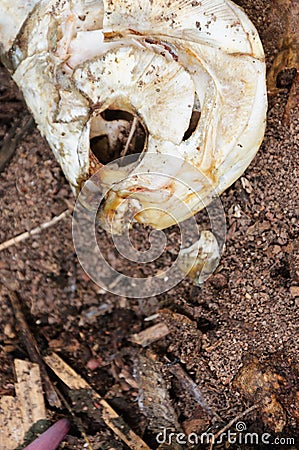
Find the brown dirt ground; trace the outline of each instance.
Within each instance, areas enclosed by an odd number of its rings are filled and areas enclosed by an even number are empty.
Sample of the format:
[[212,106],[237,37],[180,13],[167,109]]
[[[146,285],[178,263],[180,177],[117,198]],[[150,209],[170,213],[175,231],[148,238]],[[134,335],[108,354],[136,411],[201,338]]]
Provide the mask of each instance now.
[[[73,248],[70,218],[65,220],[34,238],[1,252],[0,281],[6,288],[18,292],[26,308],[26,316],[43,352],[50,348],[56,351],[102,395],[107,399],[137,433],[154,448],[154,432],[162,419],[150,409],[138,410],[138,387],[144,389],[135,371],[143,357],[155,361],[165,381],[175,413],[185,430],[203,432],[210,426],[217,428],[217,420],[209,418],[194,396],[194,391],[186,389],[173,368],[180,364],[196,384],[204,400],[223,420],[218,429],[247,408],[267,397],[269,409],[261,405],[243,419],[249,430],[267,431],[273,435],[279,430],[284,437],[298,437],[298,355],[299,252],[298,231],[298,201],[299,161],[298,142],[299,120],[298,108],[291,111],[289,123],[283,120],[291,86],[286,84],[270,98],[267,129],[264,142],[254,161],[244,175],[251,185],[245,189],[240,179],[221,197],[226,214],[228,231],[225,251],[216,273],[199,289],[187,279],[174,289],[154,299],[133,301],[104,292],[89,280],[79,265]],[[45,140],[34,130],[19,145],[11,162],[0,175],[1,226],[0,243],[59,215],[74,200],[69,187]],[[19,340],[14,315],[8,298],[3,288],[0,295],[0,394],[14,394],[13,358],[27,358],[24,344]],[[286,14],[276,13],[272,3],[265,0],[244,0],[240,2],[259,30],[265,49],[269,69],[278,51],[279,42],[285,29]],[[0,67],[0,140],[4,137],[16,119],[26,113],[21,98],[5,70]],[[144,350],[129,341],[131,336],[149,326],[143,319],[160,310],[162,319],[171,324],[171,334]],[[94,448],[127,449],[91,412],[84,415],[77,403],[76,408]],[[61,449],[83,449],[84,441],[74,425]],[[57,411],[49,407],[49,417],[55,419],[68,415],[67,410]],[[168,231],[171,243],[177,241],[176,228]],[[165,254],[165,265],[171,261],[171,251]],[[139,243],[142,231],[135,230],[135,238]],[[232,444],[224,448],[252,448]],[[198,222],[205,219],[203,213],[198,215]]]

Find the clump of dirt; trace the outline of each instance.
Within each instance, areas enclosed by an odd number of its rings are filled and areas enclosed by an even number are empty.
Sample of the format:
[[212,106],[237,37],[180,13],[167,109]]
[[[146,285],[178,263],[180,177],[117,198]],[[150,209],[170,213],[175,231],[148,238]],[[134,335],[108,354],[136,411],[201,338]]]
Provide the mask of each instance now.
[[[295,405],[298,400],[298,337],[299,269],[298,213],[299,154],[298,150],[299,116],[298,106],[288,100],[297,91],[291,83],[278,84],[277,91],[269,97],[268,123],[264,142],[254,161],[240,180],[224,193],[221,198],[226,215],[228,231],[225,251],[215,274],[201,287],[195,287],[187,278],[171,291],[151,299],[135,300],[118,297],[105,292],[91,281],[81,268],[75,253],[72,240],[71,219],[67,218],[37,236],[0,252],[0,283],[7,289],[18,292],[24,304],[28,321],[42,351],[49,349],[56,351],[109,402],[134,430],[153,448],[157,447],[155,436],[149,429],[146,412],[139,409],[141,392],[135,368],[146,358],[156,361],[171,403],[171,411],[175,411],[180,425],[189,432],[203,432],[216,425],[220,428],[252,405],[257,405],[242,420],[249,430],[296,438],[299,430],[298,415]],[[2,242],[52,219],[74,203],[74,198],[66,181],[46,142],[36,129],[22,140],[10,163],[0,175],[1,221],[0,238]],[[13,358],[28,358],[23,343],[18,340],[18,331],[10,302],[3,288],[0,293],[1,308],[0,325],[0,395],[12,395],[14,390]],[[277,55],[285,30],[282,14],[265,0],[240,0],[240,4],[256,25],[264,45],[269,70]],[[4,138],[17,120],[27,113],[19,93],[4,68],[0,66],[0,139]],[[93,448],[127,448],[101,421],[95,422],[83,412],[85,406],[82,402],[82,421]],[[170,334],[150,346],[150,351],[132,343],[130,337],[149,326],[149,315],[154,322],[164,320],[170,327]],[[170,265],[178,241],[176,228],[166,231],[169,239],[161,264]],[[82,450],[85,441],[74,427],[63,448]],[[101,239],[117,269],[121,265],[108,237],[103,233]],[[131,237],[139,248],[146,247],[141,230],[136,228]],[[172,368],[178,363],[189,381]],[[198,224],[206,220],[205,213],[197,215]],[[287,105],[292,107],[285,122]],[[80,405],[76,403],[76,413],[80,413]],[[226,448],[245,448],[232,445]]]

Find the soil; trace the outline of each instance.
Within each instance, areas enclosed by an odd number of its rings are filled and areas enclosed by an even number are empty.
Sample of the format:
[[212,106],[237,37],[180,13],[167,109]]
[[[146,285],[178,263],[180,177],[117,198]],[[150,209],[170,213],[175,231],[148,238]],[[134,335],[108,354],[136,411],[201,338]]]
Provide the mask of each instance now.
[[[156,448],[155,435],[161,426],[180,424],[184,431],[201,433],[209,429],[215,432],[251,406],[257,406],[240,420],[246,424],[247,430],[295,439],[299,437],[298,390],[298,325],[299,279],[298,203],[299,159],[298,145],[299,117],[298,102],[288,102],[296,90],[293,85],[296,74],[293,69],[291,80],[281,83],[269,98],[268,124],[263,145],[243,177],[221,196],[228,228],[225,249],[219,267],[203,286],[197,288],[188,277],[170,291],[151,299],[132,300],[107,293],[93,283],[81,268],[73,247],[71,217],[67,218],[32,238],[0,252],[0,308],[0,395],[14,395],[13,359],[28,358],[24,344],[21,340],[7,290],[17,291],[23,303],[25,315],[42,353],[53,349],[102,395],[151,448]],[[45,141],[35,128],[19,143],[11,161],[0,174],[1,227],[0,243],[52,219],[75,202],[69,186]],[[258,29],[265,49],[269,70],[278,53],[280,42],[285,32],[287,17],[284,10],[277,9],[277,2],[243,0],[236,2],[243,7]],[[20,94],[4,68],[0,66],[0,140],[4,138],[20,118],[28,114]],[[86,399],[77,398],[75,411],[80,417],[93,449],[127,449],[126,445],[113,434],[89,408]],[[145,348],[132,342],[133,335],[162,320],[169,326],[170,334]],[[167,250],[160,261],[166,266],[171,263],[179,237],[177,227],[165,231],[169,239]],[[149,407],[148,394],[145,381],[159,374],[160,386],[166,397],[156,399],[157,393],[152,392],[152,404],[160,404],[160,408]],[[81,450],[86,443],[75,425],[60,448]],[[146,247],[147,230],[136,227],[131,234],[138,248]],[[117,269],[123,264],[105,234],[100,234]],[[53,421],[70,415],[66,409],[56,410],[48,405],[49,416]],[[247,444],[220,444],[214,448],[255,448]],[[162,420],[161,409],[166,399],[169,404],[168,416]],[[197,215],[198,224],[206,222],[205,212]],[[293,448],[278,444],[275,448]],[[158,313],[150,322],[145,319]]]

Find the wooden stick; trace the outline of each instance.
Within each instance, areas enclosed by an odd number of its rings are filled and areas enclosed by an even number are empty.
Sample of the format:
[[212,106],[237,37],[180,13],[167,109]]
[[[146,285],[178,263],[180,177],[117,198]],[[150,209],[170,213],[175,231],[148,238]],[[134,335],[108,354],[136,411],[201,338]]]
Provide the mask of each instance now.
[[28,354],[31,361],[36,363],[39,365],[42,378],[43,382],[43,385],[47,399],[50,405],[58,408],[61,407],[61,402],[49,377],[46,370],[46,367],[41,356],[35,339],[31,332],[24,315],[22,311],[21,304],[17,295],[15,292],[8,291],[8,295],[12,305],[14,313],[20,332],[21,339],[25,346]]
[[152,326],[144,330],[139,333],[134,334],[128,339],[132,342],[142,346],[142,347],[146,347],[159,340],[167,336],[170,332],[170,331],[166,324],[162,322]]
[[16,245],[21,242],[26,240],[31,237],[40,233],[44,230],[56,224],[62,220],[70,214],[70,210],[68,209],[67,209],[58,216],[56,216],[48,222],[46,222],[31,230],[23,233],[1,244],[0,245],[0,252],[10,247],[11,246]]

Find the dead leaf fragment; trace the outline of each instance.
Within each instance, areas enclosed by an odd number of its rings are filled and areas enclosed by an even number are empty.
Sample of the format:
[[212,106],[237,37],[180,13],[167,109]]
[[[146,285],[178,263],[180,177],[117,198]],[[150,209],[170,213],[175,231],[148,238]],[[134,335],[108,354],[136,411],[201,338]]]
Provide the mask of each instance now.
[[280,388],[280,383],[284,380],[281,376],[269,369],[264,370],[260,364],[257,358],[253,358],[249,363],[245,364],[239,372],[235,380],[234,385],[243,395],[245,397],[256,403],[261,403],[261,417],[264,425],[268,427],[277,433],[282,432],[286,424],[286,414],[282,406],[277,399],[277,392]]

